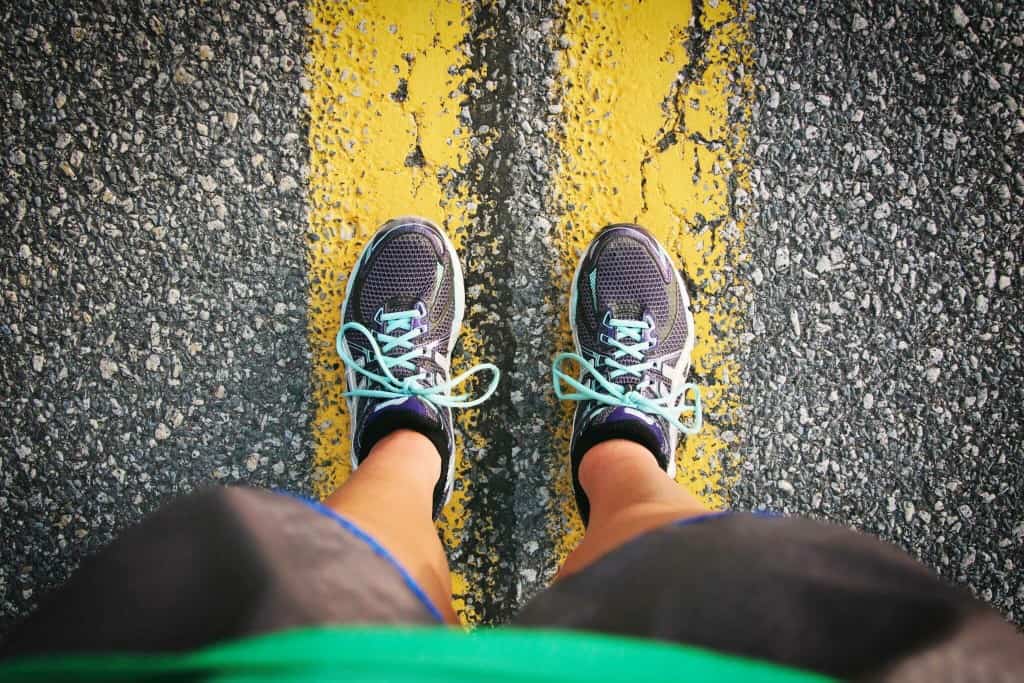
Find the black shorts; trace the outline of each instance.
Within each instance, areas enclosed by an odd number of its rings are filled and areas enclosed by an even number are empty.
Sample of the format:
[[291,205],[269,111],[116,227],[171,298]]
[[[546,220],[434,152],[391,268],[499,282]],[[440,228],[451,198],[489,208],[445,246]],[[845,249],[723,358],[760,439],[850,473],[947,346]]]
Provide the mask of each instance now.
[[[884,675],[932,680],[958,678],[957,672],[988,680],[988,675],[1024,670],[1024,642],[994,611],[938,578],[902,552],[871,537],[836,526],[802,519],[721,513],[662,527],[625,545],[536,596],[511,623],[518,626],[580,629],[690,644],[843,677]],[[0,656],[76,651],[184,651],[227,640],[300,626],[339,624],[437,624],[441,617],[419,587],[385,549],[351,523],[318,504],[284,495],[239,488],[205,490],[175,501],[126,532],[106,550],[85,561],[72,578],[0,646]]]

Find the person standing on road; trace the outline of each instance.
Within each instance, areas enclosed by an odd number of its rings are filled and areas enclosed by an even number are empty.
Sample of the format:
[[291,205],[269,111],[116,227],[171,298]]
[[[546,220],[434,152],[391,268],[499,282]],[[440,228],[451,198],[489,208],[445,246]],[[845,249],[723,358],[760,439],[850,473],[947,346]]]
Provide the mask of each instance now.
[[[582,258],[573,281],[569,315],[576,348],[552,362],[555,395],[576,402],[570,453],[574,492],[587,531],[548,589],[532,599],[507,627],[474,631],[422,627],[456,624],[447,559],[433,523],[453,490],[455,449],[452,409],[477,405],[494,393],[500,372],[489,363],[452,378],[451,356],[466,304],[458,255],[444,233],[427,220],[408,217],[387,222],[366,245],[348,281],[336,346],[346,369],[354,470],[348,480],[322,503],[244,487],[209,489],[172,501],[80,567],[74,576],[0,645],[0,679],[133,680],[164,677],[314,680],[604,680],[685,679],[807,681],[831,677],[895,680],[988,680],[1024,677],[1024,642],[997,613],[937,577],[899,550],[863,534],[815,521],[735,512],[712,512],[673,479],[677,440],[701,428],[700,388],[687,382],[695,330],[684,283],[668,252],[642,227],[616,223],[601,230]],[[457,392],[463,382],[485,372],[491,377],[479,397]],[[568,361],[579,367],[578,377],[565,370]]]

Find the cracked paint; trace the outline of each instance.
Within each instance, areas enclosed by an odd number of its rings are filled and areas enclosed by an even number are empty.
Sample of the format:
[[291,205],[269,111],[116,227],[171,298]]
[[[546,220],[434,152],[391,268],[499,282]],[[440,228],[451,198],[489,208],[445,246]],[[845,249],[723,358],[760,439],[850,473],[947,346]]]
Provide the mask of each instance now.
[[[464,244],[476,204],[470,185],[462,171],[470,158],[469,130],[458,120],[465,86],[471,75],[462,45],[468,30],[468,8],[462,3],[444,1],[380,3],[312,1],[309,7],[311,17],[309,65],[310,159],[308,237],[309,283],[309,337],[312,350],[316,492],[322,499],[342,483],[349,473],[349,420],[344,398],[344,372],[333,346],[347,277],[362,247],[382,223],[397,215],[422,215],[444,227],[458,249]],[[437,523],[449,551],[461,542],[468,494],[465,459],[458,458],[459,485]],[[464,410],[457,413],[457,452],[462,452],[468,438],[480,450],[486,443],[475,427],[477,410]],[[469,328],[463,330],[462,351],[453,360],[455,374],[474,364],[479,343]],[[453,580],[456,596],[467,591],[466,579],[456,572]],[[454,605],[464,621],[472,620],[457,598]]]
[[[562,312],[561,347],[572,348],[566,304],[576,262],[600,227],[613,222],[636,222],[652,230],[674,256],[690,286],[697,338],[691,374],[704,397],[705,428],[679,445],[677,479],[713,508],[725,507],[723,465],[727,444],[723,435],[738,422],[738,367],[733,359],[742,309],[731,270],[741,257],[744,214],[732,188],[750,186],[744,152],[751,92],[748,12],[742,4],[728,2],[683,4],[669,0],[569,2],[561,40],[561,78],[557,85],[563,103],[564,122],[556,136],[562,151],[552,193],[562,215],[558,229],[561,255],[558,273],[565,299],[557,306]],[[568,463],[558,462],[555,473],[558,507],[552,513],[558,555],[565,556],[581,538],[582,526],[574,507]],[[566,402],[556,450],[567,454],[573,405]]]

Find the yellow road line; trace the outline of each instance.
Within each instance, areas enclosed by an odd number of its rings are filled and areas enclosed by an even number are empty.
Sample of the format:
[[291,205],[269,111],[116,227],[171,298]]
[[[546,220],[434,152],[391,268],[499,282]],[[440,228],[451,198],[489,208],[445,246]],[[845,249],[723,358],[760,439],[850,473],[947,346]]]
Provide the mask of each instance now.
[[[343,396],[343,373],[333,347],[346,279],[362,246],[379,226],[395,215],[418,214],[444,225],[457,248],[463,243],[476,203],[460,171],[469,159],[469,131],[459,124],[462,90],[468,78],[467,57],[459,47],[468,31],[468,10],[462,3],[439,0],[406,0],[390,2],[310,0],[312,21],[309,64],[310,157],[308,237],[309,281],[309,333],[313,355],[313,396],[317,412],[313,428],[317,472],[316,493],[322,498],[335,489],[349,474],[349,421]],[[465,520],[466,487],[458,488],[439,523],[447,546],[456,546]],[[460,366],[475,364],[474,351],[479,343],[467,329]],[[458,420],[467,434],[475,421],[475,411],[461,411]],[[454,576],[456,595],[468,589],[463,576]]]
[[[699,26],[708,31],[701,62],[691,64],[686,41],[694,39],[692,7],[677,0],[571,0],[565,15],[560,64],[564,127],[556,136],[562,152],[552,192],[560,211],[561,287],[567,302],[571,276],[576,262],[600,226],[614,222],[635,222],[648,227],[674,255],[697,290],[692,292],[697,340],[693,371],[701,377],[707,425],[699,435],[687,439],[679,451],[679,480],[712,507],[722,507],[723,425],[732,420],[740,402],[737,393],[738,366],[732,358],[741,311],[735,297],[726,291],[726,273],[740,258],[743,223],[735,218],[729,188],[730,179],[740,188],[749,188],[748,170],[743,157],[752,85],[749,76],[748,20],[738,1],[705,2]],[[561,508],[554,512],[554,527],[559,530],[558,555],[565,556],[578,541],[583,530],[573,503],[568,467],[563,461],[555,475]],[[563,426],[556,439],[558,450],[567,454],[572,406],[565,404]],[[571,348],[567,306],[562,304],[561,347]]]

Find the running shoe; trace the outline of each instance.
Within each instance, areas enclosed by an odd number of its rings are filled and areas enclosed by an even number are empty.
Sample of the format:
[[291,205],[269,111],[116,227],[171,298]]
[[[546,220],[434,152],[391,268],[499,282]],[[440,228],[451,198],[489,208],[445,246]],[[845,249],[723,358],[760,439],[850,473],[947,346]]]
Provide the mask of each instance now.
[[[579,464],[584,454],[596,444],[615,437],[633,440],[649,449],[662,469],[673,479],[676,471],[675,451],[680,433],[695,434],[702,426],[700,391],[696,384],[686,383],[694,341],[694,326],[686,287],[669,254],[648,231],[636,225],[618,224],[602,228],[580,261],[572,285],[569,316],[577,353],[560,353],[552,364],[554,390],[559,399],[577,401],[570,447],[574,490],[578,508],[585,524],[589,517],[589,503],[578,481]],[[579,380],[563,370],[565,361],[574,361],[580,368]]]
[[[341,314],[342,323],[336,338],[337,351],[345,365],[352,442],[351,459],[355,470],[379,440],[398,428],[410,428],[430,438],[442,458],[442,474],[435,488],[433,512],[435,519],[450,497],[453,486],[455,454],[452,408],[477,406],[493,394],[501,373],[492,363],[480,364],[453,379],[450,373],[452,350],[461,327],[465,304],[463,277],[458,256],[444,232],[426,219],[405,216],[387,222],[365,246],[349,278]],[[464,394],[452,395],[452,390],[483,370],[491,372],[491,380],[483,394],[473,399]]]

